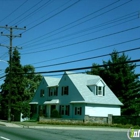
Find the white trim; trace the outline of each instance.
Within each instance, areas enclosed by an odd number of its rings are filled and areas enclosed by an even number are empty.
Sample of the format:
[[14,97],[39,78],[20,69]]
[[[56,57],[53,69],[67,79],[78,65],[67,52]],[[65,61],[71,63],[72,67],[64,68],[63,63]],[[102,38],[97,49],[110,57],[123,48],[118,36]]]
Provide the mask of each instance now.
[[47,86],[48,88],[53,87],[59,87],[59,85],[55,85],[51,86]]
[[38,104],[38,102],[31,102],[28,104]]
[[72,101],[69,103],[86,103],[88,102],[82,101]]
[[50,101],[46,101],[42,104],[58,104],[59,103],[59,99],[54,99]]

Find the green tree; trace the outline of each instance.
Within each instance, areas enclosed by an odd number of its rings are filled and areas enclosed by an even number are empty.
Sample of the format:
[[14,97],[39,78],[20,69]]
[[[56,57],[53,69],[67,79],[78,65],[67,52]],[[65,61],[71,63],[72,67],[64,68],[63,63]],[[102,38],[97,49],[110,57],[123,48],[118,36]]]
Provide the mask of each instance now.
[[[4,80],[4,84],[1,86],[2,90],[2,100],[1,102],[2,106],[1,113],[4,115],[1,115],[2,119],[7,119],[8,114],[8,110],[9,98],[11,102],[10,104],[11,106],[11,116],[12,114],[16,117],[14,118],[19,118],[20,113],[24,114],[23,115],[23,119],[25,117],[29,117],[30,115],[30,107],[29,103],[32,98],[33,97],[38,85],[42,78],[42,76],[40,75],[35,75],[35,71],[34,67],[30,65],[22,66],[20,63],[20,56],[19,52],[15,49],[14,48],[12,60],[12,66],[11,64],[12,70],[11,74],[10,76],[9,67],[7,67],[5,71],[6,75],[6,79]],[[11,89],[11,95],[9,95],[9,89]],[[10,81],[11,79],[11,83]]]
[[126,63],[126,62],[131,60],[131,58],[130,58],[123,53],[124,54],[120,55],[115,51],[111,54],[111,59],[106,62],[104,60],[103,63],[104,67],[100,68],[97,64],[93,64],[93,68],[88,72],[86,73],[92,74],[96,74],[101,76],[106,83],[110,88],[116,95],[124,105],[123,107],[122,105],[122,114],[125,115],[137,115],[140,113],[138,107],[139,107],[139,103],[140,97],[139,98],[140,92],[140,82],[137,74],[135,74],[135,70],[136,66],[134,63]]
[[[14,114],[16,112],[20,112],[21,108],[22,108],[21,103],[23,102],[24,96],[24,88],[23,81],[24,77],[23,76],[23,72],[24,72],[20,63],[20,55],[18,51],[16,50],[18,49],[14,49],[13,54],[11,66],[11,75],[10,73],[10,69],[8,66],[5,71],[6,75],[6,78],[4,84],[2,86],[2,98],[3,96],[2,105],[2,111],[4,112],[5,116],[5,118],[8,114],[7,115],[8,109],[7,111],[8,105],[10,105],[11,111],[10,115],[11,114]],[[11,91],[9,94],[9,90],[11,89]],[[10,104],[9,102],[10,100]]]
[[38,74],[36,76],[35,72],[35,68],[33,66],[29,65],[25,65],[24,67],[23,65],[24,77],[24,81],[23,79],[24,87],[25,87],[24,90],[24,95],[25,99],[23,105],[22,114],[23,112],[23,117],[29,117],[30,115],[30,107],[29,103],[33,97],[36,90],[42,78],[42,76]]

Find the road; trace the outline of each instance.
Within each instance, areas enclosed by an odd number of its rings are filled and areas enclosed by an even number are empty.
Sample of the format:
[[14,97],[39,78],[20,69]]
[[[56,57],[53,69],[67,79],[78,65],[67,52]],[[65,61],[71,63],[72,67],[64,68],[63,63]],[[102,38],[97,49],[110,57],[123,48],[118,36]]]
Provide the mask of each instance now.
[[50,129],[42,128],[38,129],[32,128],[13,128],[2,126],[0,126],[0,140],[119,140],[128,140],[127,135],[125,131],[119,131],[121,132],[115,131],[109,131],[85,130],[79,130],[57,129]]

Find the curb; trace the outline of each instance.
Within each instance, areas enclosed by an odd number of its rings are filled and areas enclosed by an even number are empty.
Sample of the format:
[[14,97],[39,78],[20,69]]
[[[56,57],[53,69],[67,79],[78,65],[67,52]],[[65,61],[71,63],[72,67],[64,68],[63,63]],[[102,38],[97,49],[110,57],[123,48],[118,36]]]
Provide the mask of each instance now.
[[99,131],[107,131],[122,132],[127,132],[128,130],[129,129],[112,128],[100,127],[102,128],[95,127],[89,128],[91,127],[80,127],[66,126],[50,126],[52,125],[46,126],[33,126],[23,125],[19,125],[11,123],[3,122],[0,121],[0,126],[13,127],[21,128],[25,128],[30,129],[28,128],[33,129],[56,129],[71,130],[84,130]]
[[58,127],[50,126],[23,126],[23,128],[28,128],[43,129],[61,129],[65,130],[63,129],[68,130],[89,130],[94,131],[92,130],[97,131],[108,131],[123,132],[127,132],[128,130],[127,129],[123,129],[111,128],[87,128],[83,127],[85,128],[81,127],[64,127],[66,126],[62,127],[56,126]]

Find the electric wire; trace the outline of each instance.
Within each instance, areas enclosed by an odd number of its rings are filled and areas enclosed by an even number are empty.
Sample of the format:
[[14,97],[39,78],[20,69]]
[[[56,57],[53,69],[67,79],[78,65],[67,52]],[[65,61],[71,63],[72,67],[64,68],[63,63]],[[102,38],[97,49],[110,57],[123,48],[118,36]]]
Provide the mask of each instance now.
[[92,49],[85,51],[81,52],[68,55],[64,56],[51,59],[37,62],[35,63],[31,63],[34,64],[42,63],[46,62],[56,60],[65,58],[73,56],[77,55],[76,56],[81,54],[88,53],[94,51],[108,48],[114,46],[121,45],[127,43],[129,43],[135,41],[140,40],[140,38],[136,38],[134,39],[125,41],[113,44],[101,47],[93,49]]
[[10,23],[11,25],[11,23],[19,18],[21,18],[21,15],[23,16],[25,14],[31,10],[39,4],[42,0],[41,0],[27,10],[25,11],[21,14],[17,17],[8,23],[9,24]]
[[[59,32],[57,34],[61,33],[62,32],[66,31],[65,31],[80,25],[80,24],[84,23],[92,19],[96,18],[105,14],[118,8],[120,8],[122,6],[130,2],[133,0],[130,0],[105,12],[102,13],[96,16],[95,16],[85,21],[82,22],[75,25],[66,29],[65,29]],[[72,24],[78,21],[78,20],[81,20],[82,18],[79,19],[64,26],[63,26],[62,27],[55,30],[46,34],[49,34],[52,33],[57,30],[59,30],[67,26],[69,26],[70,24]],[[94,13],[101,11],[102,9],[105,9],[106,7],[109,7],[111,5],[112,5],[117,2],[112,3],[109,5],[106,6],[96,11]],[[40,37],[44,37],[44,35],[41,36],[36,38],[36,39],[39,39]],[[56,32],[55,35],[56,35]],[[117,1],[118,2],[118,1]],[[25,32],[26,32],[26,31]],[[34,39],[33,39],[34,40]]]
[[[125,23],[132,21],[137,19],[138,17],[131,19],[117,24],[107,27],[105,27],[105,28],[94,31],[91,32],[86,34],[75,37],[61,41],[50,44],[49,45],[49,46],[57,44],[71,40],[79,38],[85,36],[98,32],[111,28]],[[34,45],[30,46],[31,47],[27,49],[26,47],[26,51],[28,51],[32,50],[32,46],[33,46],[34,51],[36,49],[38,49],[38,47],[34,47],[35,46],[39,46],[37,45],[41,46],[40,45],[45,43],[54,42],[54,39],[56,41],[57,40],[69,37],[70,36],[76,35],[76,32],[75,34],[73,33],[74,34],[64,36],[57,38],[47,41],[45,41],[41,43],[33,44]],[[47,45],[43,46],[40,48],[46,47],[46,46]],[[24,49],[25,51],[25,48]]]
[[0,21],[1,22],[12,15],[14,13],[24,5],[28,0],[25,1],[19,6],[15,9],[9,14]]
[[34,53],[38,53],[46,51],[54,50],[62,48],[64,48],[75,45],[83,43],[88,42],[99,39],[110,36],[122,33],[133,30],[140,28],[140,26],[137,26],[123,30],[119,31],[120,32],[116,32],[109,34],[108,34],[94,38],[89,39],[77,42],[65,45],[51,48],[38,51],[28,52],[29,53],[24,53],[21,55],[25,55]]
[[46,14],[39,18],[33,21],[26,25],[28,26],[32,24],[37,22],[39,20],[45,17],[47,16],[45,15],[48,15],[53,12],[64,6],[70,2],[72,0],[69,0],[63,4],[55,9]]
[[[50,71],[43,71],[31,73],[16,73],[19,74],[38,74],[51,73],[55,73],[68,71],[72,71],[85,70],[93,68],[104,67],[108,66],[112,66],[124,64],[132,63],[136,62],[140,62],[140,59],[134,59],[136,60],[131,60],[123,62],[116,63],[110,64],[106,64],[94,66],[79,67],[67,69],[63,69]],[[1,77],[0,78],[1,79],[5,77],[7,76],[5,75]]]
[[[74,71],[81,70],[90,69],[96,67],[94,68],[100,67],[113,66],[123,64],[132,63],[136,62],[140,62],[140,59],[134,59],[136,60],[131,60],[123,62],[115,63],[111,64],[107,64],[99,65],[93,67],[93,66],[79,67],[78,68],[76,67],[77,68],[64,69],[49,71],[47,71],[35,72],[35,74],[51,73],[63,72],[68,71]],[[23,74],[25,73],[20,73]],[[32,73],[27,73],[30,74]]]
[[[128,3],[129,2],[131,2],[131,0],[127,2],[118,6],[107,11],[95,16],[96,17],[93,17],[85,21],[83,21],[77,24],[67,28],[57,33],[53,34],[54,35],[59,34],[70,29],[80,25],[86,22],[96,18],[103,15],[107,13],[120,7]],[[52,33],[52,32],[51,31],[51,33]],[[51,36],[52,36],[52,35],[51,34]]]
[[72,4],[61,10],[55,14],[40,22],[33,26],[27,30],[23,32],[22,33],[22,34],[29,31],[34,28],[41,24],[54,17],[65,11],[70,8],[82,0],[79,0],[77,1]]
[[[39,40],[38,39],[43,37],[44,39],[44,36],[52,33],[63,28],[65,28],[65,27],[70,25],[76,22],[89,16],[96,13],[96,12],[100,12],[101,10],[106,8],[109,7],[109,6],[114,4],[118,2],[119,1],[116,1],[102,8],[87,15],[81,18],[74,21],[63,26],[48,33],[46,33],[38,37],[26,42],[22,43],[22,45],[35,40]],[[52,17],[51,15],[50,19]],[[48,21],[48,18],[47,19]]]
[[23,20],[24,21],[33,15],[38,11],[41,10],[50,4],[52,0],[48,0],[47,2],[42,5],[38,8],[33,11],[23,18],[17,22],[16,23],[16,24],[20,24]]
[[[46,67],[50,67],[54,66],[67,64],[72,63],[83,61],[84,61],[97,58],[104,57],[111,55],[113,53],[107,53],[109,54],[105,54],[92,57],[85,58],[76,60],[68,61],[60,63],[57,63],[49,65],[41,66],[35,67],[36,69]],[[118,54],[121,53],[128,52],[140,49],[140,47],[136,47],[138,48],[134,48],[121,51],[117,52]]]

